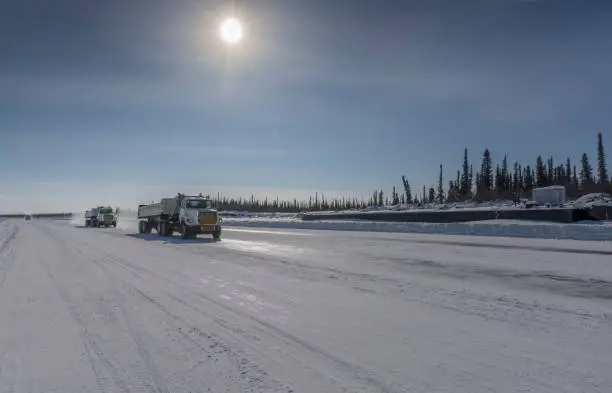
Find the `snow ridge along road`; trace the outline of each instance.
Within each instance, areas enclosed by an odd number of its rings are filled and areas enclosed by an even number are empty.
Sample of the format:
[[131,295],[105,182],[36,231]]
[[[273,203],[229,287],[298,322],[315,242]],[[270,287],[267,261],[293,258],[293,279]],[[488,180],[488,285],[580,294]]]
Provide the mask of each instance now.
[[298,392],[612,392],[612,271],[611,266],[612,244],[588,242],[285,229],[226,228],[222,242],[206,238],[187,240],[134,234],[116,229],[88,229],[71,226],[65,221],[0,221],[0,392]]

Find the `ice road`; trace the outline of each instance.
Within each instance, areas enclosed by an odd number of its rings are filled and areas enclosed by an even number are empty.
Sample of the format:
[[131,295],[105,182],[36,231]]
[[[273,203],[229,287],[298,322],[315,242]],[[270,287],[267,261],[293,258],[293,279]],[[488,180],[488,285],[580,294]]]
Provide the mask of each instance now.
[[187,240],[135,234],[119,229],[79,228],[62,221],[0,221],[0,393],[43,392],[422,392],[476,393],[485,392],[612,392],[612,244],[591,242],[280,229],[226,228],[221,242],[206,238]]

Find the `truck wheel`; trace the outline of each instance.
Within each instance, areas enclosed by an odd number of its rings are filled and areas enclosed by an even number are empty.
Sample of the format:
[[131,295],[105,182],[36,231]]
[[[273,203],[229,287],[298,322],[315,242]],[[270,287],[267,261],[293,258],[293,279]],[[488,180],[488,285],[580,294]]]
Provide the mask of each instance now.
[[220,228],[216,230],[212,233],[213,240],[220,240],[221,236],[221,230]]
[[150,230],[149,225],[147,221],[140,221],[139,224],[139,233],[143,234],[150,233]]
[[152,231],[152,227],[151,223],[147,222],[145,222],[145,233],[150,234],[151,234]]
[[166,235],[167,231],[167,224],[163,221],[161,221],[158,225],[158,235],[163,237],[164,236],[168,236]]
[[113,227],[116,228],[117,227],[117,223],[115,223],[117,222],[113,223]]

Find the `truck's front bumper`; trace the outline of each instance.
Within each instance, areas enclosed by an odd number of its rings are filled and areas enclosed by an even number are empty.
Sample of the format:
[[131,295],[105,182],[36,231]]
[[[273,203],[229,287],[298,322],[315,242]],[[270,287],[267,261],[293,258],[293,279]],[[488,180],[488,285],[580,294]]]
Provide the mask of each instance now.
[[206,224],[202,225],[199,225],[197,228],[199,229],[199,233],[204,234],[211,234],[220,230],[220,225],[218,224]]

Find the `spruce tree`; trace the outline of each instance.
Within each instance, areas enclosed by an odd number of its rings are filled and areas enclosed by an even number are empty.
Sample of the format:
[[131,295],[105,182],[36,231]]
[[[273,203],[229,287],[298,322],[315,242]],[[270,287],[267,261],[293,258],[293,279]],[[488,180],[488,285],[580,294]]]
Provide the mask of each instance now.
[[553,159],[551,156],[548,160],[547,173],[546,185],[548,186],[553,185],[554,181],[554,168]]
[[408,179],[405,178],[405,176],[402,176],[402,181],[407,200],[410,201],[412,200],[412,196],[410,184],[409,185]]
[[443,202],[444,204],[444,198],[443,179],[443,166],[441,163],[440,166],[439,178],[438,187],[438,203],[442,204]]
[[468,181],[468,192],[467,196],[471,198],[472,196],[472,191],[474,183],[474,176],[473,169],[473,165],[470,164],[469,178]]
[[606,160],[606,156],[604,150],[603,142],[603,138],[601,132],[598,135],[597,159],[598,179],[600,188],[600,192],[609,192],[609,180],[607,170]]
[[530,190],[534,187],[535,183],[534,184],[535,180],[533,176],[533,172],[530,166],[528,165],[527,165],[524,170],[524,189],[525,191]]
[[593,178],[593,171],[586,153],[583,153],[581,161],[582,166],[580,173],[580,184],[582,191],[587,192],[592,192],[592,184],[594,183]]
[[399,204],[399,201],[400,203],[398,192],[397,194],[395,186],[393,186],[392,193],[392,205],[395,206]]
[[502,184],[502,194],[506,194],[509,191],[510,187],[510,181],[507,157],[505,154],[502,163],[501,173],[503,181]]
[[537,156],[536,167],[536,185],[539,187],[543,187],[547,185],[546,172],[544,165],[543,160],[541,156]]
[[430,187],[429,191],[428,200],[429,203],[434,203],[436,200],[436,196],[434,187]]
[[512,190],[513,194],[520,193],[520,187],[519,183],[520,175],[520,171],[518,161],[515,161],[514,166],[512,182]]
[[577,196],[578,195],[579,187],[579,179],[578,179],[576,166],[574,164],[573,168],[573,172],[571,184],[572,186],[573,196]]
[[480,177],[481,175],[481,188],[485,193],[489,193],[493,188],[493,176],[492,163],[490,153],[488,149],[485,149],[483,155],[481,172]]
[[497,165],[495,173],[495,178],[494,182],[495,186],[495,192],[497,196],[500,196],[503,192],[503,187],[504,179],[502,174],[502,170],[499,165]]
[[460,193],[462,199],[467,198],[471,191],[470,178],[471,177],[470,172],[468,157],[468,150],[466,147],[464,150],[463,165],[462,172],[460,180],[461,184],[460,185]]

